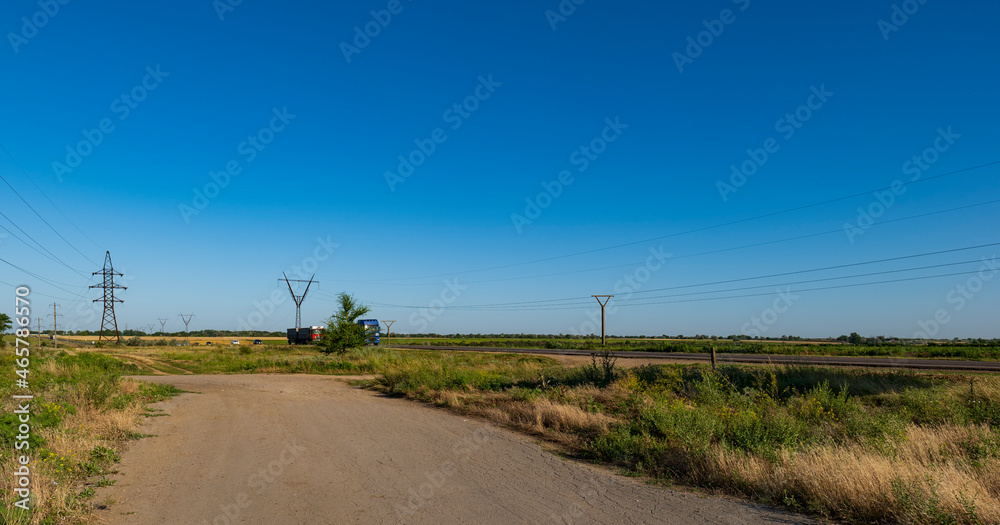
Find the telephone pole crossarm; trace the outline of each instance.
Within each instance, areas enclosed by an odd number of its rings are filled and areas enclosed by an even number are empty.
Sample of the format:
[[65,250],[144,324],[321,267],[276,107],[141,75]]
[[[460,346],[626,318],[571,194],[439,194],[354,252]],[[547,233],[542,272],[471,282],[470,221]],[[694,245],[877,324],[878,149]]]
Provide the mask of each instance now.
[[387,343],[386,345],[387,347],[391,345],[391,325],[397,321],[395,320],[385,320],[382,322],[386,323],[387,331]]
[[605,306],[614,295],[592,295],[592,297],[596,298],[601,307],[601,318],[602,326],[601,324],[602,334],[602,346],[606,346],[605,315]]

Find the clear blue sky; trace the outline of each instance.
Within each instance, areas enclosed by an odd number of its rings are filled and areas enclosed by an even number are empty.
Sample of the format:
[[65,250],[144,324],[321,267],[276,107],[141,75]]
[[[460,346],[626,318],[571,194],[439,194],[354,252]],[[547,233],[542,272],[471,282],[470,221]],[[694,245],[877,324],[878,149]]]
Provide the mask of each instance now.
[[[911,336],[943,311],[937,337],[999,337],[1000,274],[992,272],[802,293],[807,288],[979,270],[980,263],[790,286],[793,297],[777,295],[779,283],[993,258],[1000,246],[836,270],[661,292],[649,290],[803,270],[997,242],[998,203],[911,219],[907,217],[1000,199],[999,165],[923,181],[931,177],[1000,160],[997,4],[935,1],[905,3],[852,1],[831,3],[732,1],[673,3],[587,1],[563,17],[559,2],[245,2],[224,11],[211,1],[68,3],[51,16],[35,0],[10,0],[0,10],[7,47],[0,49],[2,142],[16,162],[0,151],[0,172],[52,227],[47,226],[5,185],[0,184],[1,229],[0,257],[45,279],[0,263],[0,282],[32,285],[37,306],[62,304],[61,328],[99,329],[100,318],[88,280],[108,249],[129,283],[118,312],[120,326],[141,327],[168,317],[167,331],[183,328],[178,312],[197,314],[190,327],[284,329],[294,323],[294,309],[276,280],[296,266],[314,267],[318,281],[302,308],[305,324],[318,324],[333,312],[332,296],[344,290],[373,305],[373,317],[398,320],[393,331],[569,333],[593,331],[594,294],[616,294],[609,333],[834,336],[847,332]],[[915,178],[923,182],[907,186],[861,235],[841,232],[705,255],[701,253],[838,230],[878,200],[868,191]],[[652,241],[657,238],[856,194],[860,196],[750,221]],[[485,310],[418,307],[488,305],[580,297],[586,299]],[[49,260],[13,236],[29,240],[15,224],[67,265]],[[673,255],[664,263],[645,264],[652,248]],[[744,180],[731,177],[733,164],[754,172]],[[663,297],[669,294],[714,290],[715,294]],[[401,168],[399,158],[412,156],[418,166]],[[558,197],[538,198],[545,182]],[[216,193],[210,173],[228,184]],[[665,301],[711,297],[729,298],[681,303]],[[918,168],[914,155],[934,160]]]

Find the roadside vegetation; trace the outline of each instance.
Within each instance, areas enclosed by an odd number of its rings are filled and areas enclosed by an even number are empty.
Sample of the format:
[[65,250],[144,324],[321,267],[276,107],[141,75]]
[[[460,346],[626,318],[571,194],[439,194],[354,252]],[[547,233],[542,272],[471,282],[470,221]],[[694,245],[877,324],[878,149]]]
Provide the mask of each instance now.
[[488,366],[465,366],[460,355],[443,356],[410,359],[367,384],[382,391],[443,406],[464,414],[476,415],[561,445],[573,455],[665,482],[694,486],[853,523],[1000,523],[1000,378],[988,376],[936,375],[902,371],[875,371],[797,366],[763,367],[727,366],[714,370],[705,365],[654,365],[617,373],[609,384],[600,360],[584,367],[565,369],[536,360],[511,358]]
[[[32,345],[31,364],[28,380],[35,398],[30,401],[30,437],[27,451],[14,449],[20,423],[14,413],[18,406],[10,396],[25,392],[13,389],[15,382],[13,352],[5,352],[0,358],[0,402],[3,406],[0,420],[0,523],[16,525],[85,522],[92,508],[111,503],[94,501],[94,488],[112,483],[107,479],[127,442],[141,437],[138,431],[147,403],[159,401],[179,392],[174,387],[139,382],[121,377],[139,372],[139,367],[99,353],[69,354],[63,351],[42,350]],[[15,472],[20,465],[16,459],[23,453],[30,457],[31,481],[31,513],[16,507]]]
[[[522,354],[453,352],[368,346],[324,355],[314,347],[258,346],[109,347],[47,356],[33,365],[34,382],[45,392],[36,406],[62,415],[39,432],[38,454],[50,454],[64,465],[45,472],[46,491],[39,492],[42,516],[71,516],[101,502],[87,501],[88,488],[102,479],[90,474],[109,469],[122,445],[135,434],[144,403],[173,393],[120,378],[123,374],[248,373],[297,373],[363,375],[359,384],[388,394],[430,403],[464,415],[480,417],[539,438],[567,454],[657,481],[737,496],[788,509],[855,523],[1000,523],[1000,377],[978,374],[937,374],[896,370],[841,369],[806,366],[757,366],[659,365],[622,369],[611,356],[598,354],[585,366],[567,367],[548,357]],[[4,486],[5,523],[29,523],[11,510],[11,486]],[[14,462],[3,456],[4,482],[9,483]],[[100,468],[80,466],[96,457],[109,458]]]

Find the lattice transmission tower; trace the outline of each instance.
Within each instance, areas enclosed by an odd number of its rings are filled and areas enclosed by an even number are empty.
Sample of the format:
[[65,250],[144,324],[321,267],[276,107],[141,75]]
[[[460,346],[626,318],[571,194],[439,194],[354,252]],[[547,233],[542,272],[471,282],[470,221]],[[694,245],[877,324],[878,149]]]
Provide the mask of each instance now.
[[[114,306],[114,302],[123,302],[123,300],[114,298],[114,289],[127,289],[127,287],[114,283],[114,276],[123,277],[122,273],[114,271],[111,259],[110,252],[107,251],[105,260],[104,267],[101,271],[93,272],[93,275],[102,275],[103,279],[101,284],[89,286],[89,288],[103,288],[103,297],[100,299],[96,299],[92,302],[103,301],[103,312],[101,329],[98,341],[104,341],[106,336],[108,341],[114,340],[117,344],[120,344],[121,338],[117,325]],[[114,337],[110,333],[113,329]],[[105,336],[106,329],[109,334]]]
[[[315,274],[313,274],[309,281],[301,280],[289,280],[283,271],[283,276],[285,281],[288,286],[291,295],[296,306],[296,316],[295,327],[297,331],[301,326],[301,306],[307,294],[311,284],[316,283],[318,284],[318,281],[314,281]],[[307,284],[304,291],[301,296],[297,295],[294,291],[290,282],[306,282]]]

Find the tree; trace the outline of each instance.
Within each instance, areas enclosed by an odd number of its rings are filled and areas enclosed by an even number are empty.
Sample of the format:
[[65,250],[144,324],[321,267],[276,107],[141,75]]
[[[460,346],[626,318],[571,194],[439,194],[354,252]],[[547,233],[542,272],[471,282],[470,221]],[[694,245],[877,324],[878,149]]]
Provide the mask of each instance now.
[[349,349],[365,346],[368,341],[363,327],[356,323],[359,317],[370,312],[370,307],[362,304],[352,296],[343,292],[338,295],[340,305],[338,311],[327,320],[327,327],[318,346],[320,351],[327,354],[335,352],[341,354],[345,353]]
[[13,327],[11,319],[8,314],[4,313],[0,313],[0,335],[4,334]]
[[865,339],[856,332],[852,332],[848,338],[848,342],[853,345],[860,345],[864,343]]

